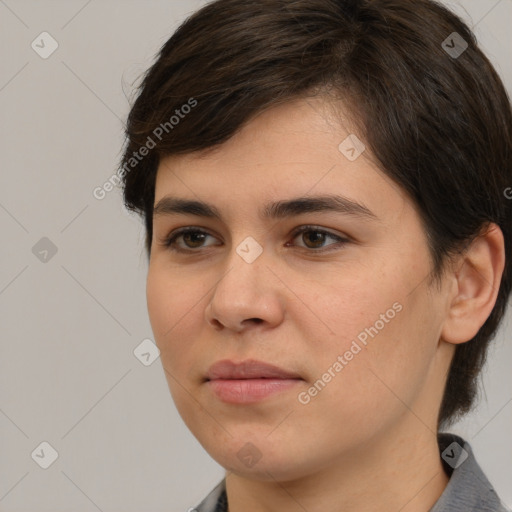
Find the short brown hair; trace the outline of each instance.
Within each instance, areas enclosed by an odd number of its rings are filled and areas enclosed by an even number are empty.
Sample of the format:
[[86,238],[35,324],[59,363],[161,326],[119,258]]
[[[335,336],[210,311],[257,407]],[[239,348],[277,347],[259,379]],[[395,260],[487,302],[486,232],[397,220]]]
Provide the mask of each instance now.
[[[477,392],[477,378],[486,358],[486,350],[504,315],[512,281],[512,201],[503,194],[512,184],[512,115],[509,97],[495,69],[479,48],[472,32],[459,17],[434,0],[215,0],[189,17],[162,47],[155,63],[146,72],[127,121],[125,150],[121,162],[125,207],[142,215],[145,221],[147,253],[150,257],[156,172],[161,157],[212,149],[226,141],[255,115],[270,107],[331,89],[346,103],[361,129],[359,136],[375,156],[382,170],[406,191],[418,207],[428,238],[434,277],[439,277],[449,256],[461,250],[494,221],[504,233],[506,263],[495,307],[473,340],[456,346],[439,414],[439,425],[449,423],[470,410]],[[135,162],[133,155],[144,147],[152,149]],[[195,108],[181,111],[181,106],[195,102]],[[458,54],[448,51],[456,47]]]

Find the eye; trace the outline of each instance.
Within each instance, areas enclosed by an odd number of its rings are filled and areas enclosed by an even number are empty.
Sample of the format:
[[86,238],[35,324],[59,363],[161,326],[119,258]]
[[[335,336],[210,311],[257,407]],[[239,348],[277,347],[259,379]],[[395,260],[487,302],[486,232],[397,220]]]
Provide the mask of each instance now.
[[[330,238],[336,242],[328,245],[331,246],[336,246],[340,247],[349,242],[349,240],[314,226],[302,226],[302,227],[294,231],[293,236],[294,239],[300,236],[302,241],[304,242],[307,249],[314,249],[314,252],[323,252],[333,250],[333,248],[325,249],[324,246],[326,239]],[[303,245],[298,247],[304,247]]]
[[[177,252],[187,252],[202,247],[202,243],[204,242],[205,238],[211,236],[210,234],[200,229],[192,227],[186,227],[176,231],[163,240],[162,245]],[[176,241],[181,238],[185,244],[185,247],[176,247]]]
[[[185,253],[189,252],[199,252],[194,249],[200,249],[209,245],[203,245],[208,237],[215,238],[207,232],[201,229],[189,226],[173,232],[161,242],[163,246],[173,251]],[[311,252],[326,252],[337,248],[325,248],[325,241],[330,238],[336,242],[327,245],[330,246],[336,246],[339,248],[349,242],[349,240],[314,226],[307,225],[299,228],[294,231],[292,235],[292,241],[302,235],[303,246],[299,245],[297,246],[303,249],[311,249]],[[184,243],[180,245],[177,243],[180,239]],[[285,246],[290,247],[289,242]],[[212,245],[220,245],[218,244],[209,244]]]

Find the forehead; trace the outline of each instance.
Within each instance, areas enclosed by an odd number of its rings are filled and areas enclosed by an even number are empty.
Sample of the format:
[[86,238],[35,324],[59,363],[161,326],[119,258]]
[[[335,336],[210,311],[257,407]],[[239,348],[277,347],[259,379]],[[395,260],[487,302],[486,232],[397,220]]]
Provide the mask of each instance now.
[[[276,200],[333,195],[346,198],[345,208],[351,210],[347,203],[364,204],[378,216],[378,211],[389,207],[386,202],[402,202],[404,198],[400,187],[381,171],[374,162],[371,154],[354,132],[356,127],[344,116],[336,117],[326,101],[319,98],[297,100],[264,111],[248,122],[226,142],[213,148],[182,155],[170,155],[161,160],[157,174],[155,196],[155,206],[170,195],[178,198],[213,203],[220,203],[253,200],[258,202],[260,206],[271,198]],[[270,204],[266,204],[261,210],[262,217],[269,213]]]

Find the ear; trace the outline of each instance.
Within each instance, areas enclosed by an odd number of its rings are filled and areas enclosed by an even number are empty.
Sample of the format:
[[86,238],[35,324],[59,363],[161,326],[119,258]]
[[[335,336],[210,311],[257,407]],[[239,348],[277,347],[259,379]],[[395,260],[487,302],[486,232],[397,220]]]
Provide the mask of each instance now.
[[496,301],[505,264],[504,238],[501,229],[492,222],[470,245],[461,256],[454,270],[452,270],[453,286],[447,314],[441,333],[441,339],[447,342],[455,344],[463,343],[472,339],[477,333],[491,313]]

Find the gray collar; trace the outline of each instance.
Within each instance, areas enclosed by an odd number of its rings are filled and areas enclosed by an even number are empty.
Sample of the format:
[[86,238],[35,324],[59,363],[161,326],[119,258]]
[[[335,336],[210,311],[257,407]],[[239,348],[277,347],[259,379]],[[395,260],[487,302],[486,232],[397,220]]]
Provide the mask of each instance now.
[[450,477],[448,485],[430,512],[460,511],[475,512],[509,512],[501,502],[495,491],[476,460],[469,444],[460,437],[453,434],[444,433],[438,435],[438,442],[443,463],[446,472]]
[[[450,433],[442,433],[437,436],[442,462],[445,470],[450,479],[446,488],[430,512],[512,512],[503,505],[492,486],[484,474],[476,460],[469,444],[460,437]],[[227,512],[227,499],[224,478],[194,510],[198,512]]]

